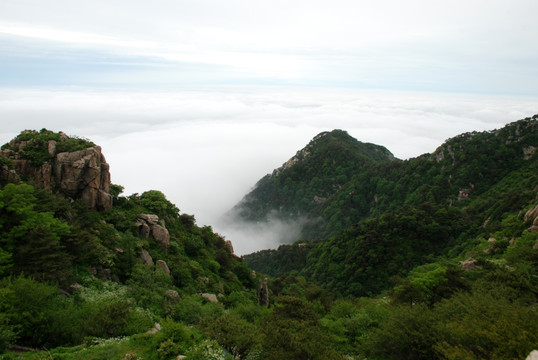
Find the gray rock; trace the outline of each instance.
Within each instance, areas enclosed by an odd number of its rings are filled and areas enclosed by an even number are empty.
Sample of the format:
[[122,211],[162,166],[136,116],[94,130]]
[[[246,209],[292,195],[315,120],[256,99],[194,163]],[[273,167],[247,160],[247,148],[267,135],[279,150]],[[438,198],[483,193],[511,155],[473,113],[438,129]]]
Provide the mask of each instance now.
[[140,214],[138,218],[135,222],[136,226],[138,227],[139,235],[144,238],[148,238],[150,234],[153,238],[159,242],[159,246],[166,252],[170,245],[170,235],[168,231],[164,225],[164,221],[159,221],[158,215],[150,214]]
[[468,259],[462,262],[461,263],[462,269],[466,271],[471,271],[476,269],[476,263],[477,261],[471,257],[471,258]]
[[538,350],[534,350],[530,353],[529,354],[525,360],[538,360]]
[[158,224],[159,220],[158,216],[154,214],[141,214],[140,213],[139,218],[143,220],[150,225],[153,225]]
[[138,228],[139,236],[143,238],[148,238],[151,231],[150,227],[149,226],[145,221],[141,219],[137,219],[135,222]]
[[155,334],[161,330],[162,328],[160,324],[159,323],[155,323],[153,328],[148,331],[147,333],[150,334]]
[[[101,147],[95,146],[72,152],[57,153],[57,142],[51,139],[47,144],[47,151],[52,158],[39,166],[33,166],[29,160],[20,158],[20,153],[31,141],[16,142],[14,138],[10,143],[10,147],[18,147],[19,153],[8,149],[2,150],[2,155],[12,160],[13,164],[13,169],[19,178],[29,179],[42,186],[45,190],[56,191],[73,199],[80,199],[86,203],[90,209],[107,210],[112,208],[112,195],[110,195],[110,178],[109,165],[101,151]],[[0,174],[5,178],[6,174],[13,179],[14,175],[10,172]]]
[[156,267],[162,270],[168,275],[170,275],[170,271],[168,266],[166,262],[163,260],[157,260],[156,263]]
[[144,265],[148,265],[152,266],[154,263],[152,258],[148,252],[144,249],[142,249],[139,257],[142,261]]
[[154,238],[154,239],[158,241],[161,248],[165,251],[167,251],[169,247],[170,243],[170,236],[168,230],[160,225],[155,224],[151,226],[151,233]]
[[201,295],[202,297],[210,302],[214,303],[218,303],[218,300],[216,295],[214,294],[206,293],[202,293]]
[[169,290],[166,291],[166,296],[172,299],[176,299],[175,300],[179,299],[179,295],[177,291],[169,289]]

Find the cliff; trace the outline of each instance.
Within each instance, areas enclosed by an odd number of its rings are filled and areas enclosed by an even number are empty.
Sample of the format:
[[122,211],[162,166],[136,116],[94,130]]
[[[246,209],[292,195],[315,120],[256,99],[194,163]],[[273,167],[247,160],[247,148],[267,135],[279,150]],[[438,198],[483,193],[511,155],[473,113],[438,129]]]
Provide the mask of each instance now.
[[47,190],[59,193],[74,200],[80,199],[86,203],[90,209],[107,210],[112,207],[112,197],[110,193],[110,178],[109,165],[106,161],[100,147],[84,139],[72,138],[63,133],[55,133],[44,129],[39,132],[35,131],[24,131],[10,142],[2,146],[1,155],[4,159],[2,168],[0,172],[0,181],[5,182],[17,182],[24,181],[33,183]]

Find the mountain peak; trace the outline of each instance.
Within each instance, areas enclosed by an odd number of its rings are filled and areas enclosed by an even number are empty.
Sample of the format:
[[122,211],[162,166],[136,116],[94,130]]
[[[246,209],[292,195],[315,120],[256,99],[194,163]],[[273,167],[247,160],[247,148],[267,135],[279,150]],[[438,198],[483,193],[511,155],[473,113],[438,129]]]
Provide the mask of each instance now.
[[268,215],[277,213],[278,217],[289,218],[296,218],[306,215],[322,202],[336,192],[356,174],[360,172],[365,168],[376,164],[395,160],[394,156],[385,148],[381,146],[358,141],[343,130],[336,130],[320,132],[303,148],[281,166],[260,180],[252,191],[244,197],[242,201],[234,207],[233,212],[241,219],[253,221],[262,221],[267,220]]
[[110,179],[109,166],[99,146],[86,139],[68,136],[62,132],[56,133],[46,129],[40,131],[30,130],[22,131],[18,136],[3,146],[0,152],[0,156],[6,166],[0,166],[0,182],[19,182],[23,179],[30,179],[46,190],[58,192],[72,199],[81,199],[91,208],[106,210],[112,208],[112,197],[110,193]]

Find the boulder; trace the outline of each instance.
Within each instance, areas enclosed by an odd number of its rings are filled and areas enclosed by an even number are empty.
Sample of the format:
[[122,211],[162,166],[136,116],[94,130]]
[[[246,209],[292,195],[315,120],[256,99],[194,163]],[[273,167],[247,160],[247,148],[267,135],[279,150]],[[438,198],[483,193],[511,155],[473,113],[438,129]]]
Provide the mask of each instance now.
[[476,263],[477,261],[471,257],[471,258],[468,259],[462,262],[461,263],[462,269],[466,271],[471,271],[476,269]]
[[147,333],[150,334],[154,334],[158,332],[162,329],[161,325],[159,323],[155,323],[153,328],[148,331]]
[[164,227],[160,225],[155,224],[151,226],[151,233],[154,239],[158,241],[159,242],[159,246],[166,252],[168,249],[170,245],[170,236],[168,230]]
[[535,207],[526,212],[525,217],[524,215],[524,220],[526,223],[530,221],[531,225],[528,229],[529,231],[534,232],[538,232],[538,205],[535,206]]
[[154,264],[153,261],[153,260],[149,253],[144,249],[142,249],[139,257],[142,261],[144,265],[148,265],[152,266]]
[[162,270],[168,275],[170,275],[170,271],[168,266],[166,262],[163,260],[157,260],[156,262],[156,266],[157,268]]
[[140,214],[138,218],[144,221],[148,224],[153,225],[158,224],[159,220],[158,216],[154,214]]
[[159,221],[158,215],[150,214],[140,214],[138,218],[135,222],[136,226],[138,227],[139,235],[144,238],[148,238],[150,234],[154,239],[158,241],[160,247],[161,247],[166,253],[170,245],[170,235],[168,231],[164,225],[164,221]]
[[526,358],[525,360],[538,360],[538,350],[533,350]]
[[166,291],[166,296],[170,298],[175,300],[179,299],[179,295],[177,291],[169,289],[169,290]]
[[78,291],[84,288],[83,286],[76,282],[72,284],[68,287],[73,291]]
[[148,238],[151,231],[151,230],[147,222],[141,219],[137,219],[135,222],[138,228],[139,236],[143,238]]
[[538,216],[538,205],[535,206],[535,207],[527,211],[524,216],[524,221],[527,222],[536,219]]
[[218,303],[218,300],[216,294],[204,293],[199,294],[205,299],[209,301],[210,302],[214,303]]

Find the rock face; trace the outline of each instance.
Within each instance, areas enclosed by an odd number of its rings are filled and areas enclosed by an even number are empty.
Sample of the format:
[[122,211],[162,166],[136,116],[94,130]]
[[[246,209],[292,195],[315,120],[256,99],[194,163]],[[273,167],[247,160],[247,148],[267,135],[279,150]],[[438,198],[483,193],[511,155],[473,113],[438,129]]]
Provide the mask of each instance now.
[[149,253],[144,249],[142,249],[139,257],[142,261],[144,265],[148,265],[152,266],[154,264],[153,261],[153,260]]
[[234,250],[232,242],[230,240],[226,240],[225,242],[225,246],[230,253],[233,254],[234,254]]
[[535,207],[526,212],[525,217],[524,215],[524,220],[527,224],[527,222],[531,223],[531,225],[529,229],[529,231],[534,232],[538,232],[538,205],[535,206]]
[[14,138],[0,154],[13,161],[13,171],[6,173],[9,177],[5,180],[12,181],[17,177],[21,179],[30,179],[39,184],[45,189],[51,191],[56,191],[72,199],[82,199],[91,209],[104,210],[112,209],[112,195],[110,195],[110,177],[109,166],[99,146],[93,146],[82,150],[56,153],[56,141],[49,140],[47,146],[50,159],[37,166],[32,165],[31,161],[21,157],[21,153],[32,141],[18,141]]
[[147,238],[151,235],[154,239],[158,241],[161,248],[166,252],[170,244],[170,236],[168,231],[164,225],[164,221],[159,222],[158,216],[153,214],[140,214],[138,218],[135,223],[138,227],[139,231],[139,235],[142,237]]

